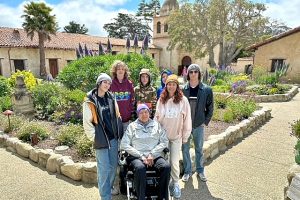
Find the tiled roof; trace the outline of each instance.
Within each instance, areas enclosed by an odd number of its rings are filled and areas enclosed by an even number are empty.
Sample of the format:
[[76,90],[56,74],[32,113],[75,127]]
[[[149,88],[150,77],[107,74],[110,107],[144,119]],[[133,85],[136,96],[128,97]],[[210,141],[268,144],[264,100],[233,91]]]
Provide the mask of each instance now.
[[[45,41],[45,48],[62,49],[73,49],[78,48],[80,42],[83,48],[86,43],[88,49],[98,50],[98,46],[100,42],[106,46],[108,38],[107,37],[103,37],[87,35],[79,34],[67,33],[57,32],[56,35],[51,35],[51,41]],[[0,27],[0,47],[34,47],[34,48],[38,47],[38,38],[37,34],[34,35],[33,40],[30,39],[24,29],[14,28]],[[110,42],[113,46],[124,46],[125,49],[126,39],[121,39],[109,38]],[[153,44],[149,44],[149,48],[157,48]],[[142,42],[139,40],[139,47],[142,47]],[[131,45],[133,45],[133,41],[131,41]]]
[[255,49],[259,47],[272,42],[278,40],[282,38],[298,32],[300,31],[300,26],[298,27],[297,27],[293,29],[287,31],[278,35],[272,37],[262,42],[255,44],[252,45],[247,48],[248,50]]

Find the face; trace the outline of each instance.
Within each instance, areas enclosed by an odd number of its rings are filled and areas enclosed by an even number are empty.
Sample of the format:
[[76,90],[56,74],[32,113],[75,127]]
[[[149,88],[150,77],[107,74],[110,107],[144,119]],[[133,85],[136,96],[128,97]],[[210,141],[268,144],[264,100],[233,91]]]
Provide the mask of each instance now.
[[103,81],[102,81],[99,87],[99,90],[103,92],[107,92],[109,90],[111,83],[110,81],[105,80]]
[[195,70],[191,70],[190,72],[189,70],[189,76],[190,80],[198,80],[199,75],[199,71]]
[[163,73],[162,76],[162,81],[165,85],[166,80],[168,76],[166,73]]
[[149,120],[150,116],[150,115],[147,109],[143,109],[139,112],[138,116],[139,120],[144,123],[145,123]]
[[125,67],[121,65],[119,65],[118,67],[117,65],[116,72],[117,76],[120,77],[124,78],[125,74]]
[[169,82],[167,85],[167,90],[170,96],[174,96],[175,93],[177,88],[177,84],[174,82]]
[[141,81],[142,85],[146,86],[145,85],[149,82],[149,76],[146,74],[142,74],[141,77]]

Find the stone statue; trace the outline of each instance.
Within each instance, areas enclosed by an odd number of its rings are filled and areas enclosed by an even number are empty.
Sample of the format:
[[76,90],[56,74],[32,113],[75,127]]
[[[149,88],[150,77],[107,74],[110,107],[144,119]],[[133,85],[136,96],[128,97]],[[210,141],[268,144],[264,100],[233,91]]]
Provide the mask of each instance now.
[[22,76],[17,76],[16,79],[16,84],[14,92],[12,96],[12,101],[13,109],[15,113],[24,114],[28,114],[30,115],[34,113],[33,99],[31,94],[27,89],[24,81],[24,77]]

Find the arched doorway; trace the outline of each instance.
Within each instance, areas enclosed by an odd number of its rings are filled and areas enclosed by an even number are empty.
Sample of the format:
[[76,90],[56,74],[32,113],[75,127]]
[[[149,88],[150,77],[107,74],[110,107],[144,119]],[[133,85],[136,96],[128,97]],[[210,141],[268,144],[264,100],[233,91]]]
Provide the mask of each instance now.
[[188,56],[184,56],[182,59],[181,65],[179,66],[178,67],[178,75],[181,75],[182,73],[183,67],[186,66],[188,67],[192,62],[191,58]]

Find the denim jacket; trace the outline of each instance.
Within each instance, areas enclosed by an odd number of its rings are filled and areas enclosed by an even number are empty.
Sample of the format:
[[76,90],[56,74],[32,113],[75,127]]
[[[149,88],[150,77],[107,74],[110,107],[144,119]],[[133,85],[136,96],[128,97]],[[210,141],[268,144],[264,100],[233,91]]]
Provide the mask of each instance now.
[[[196,128],[204,124],[208,125],[212,117],[214,108],[213,95],[212,89],[208,86],[207,85],[200,82],[199,84],[199,88],[197,96],[197,104],[195,114],[195,120],[193,124],[192,125],[193,128]],[[190,86],[188,82],[183,88],[183,92],[185,96],[189,99],[190,93]]]

